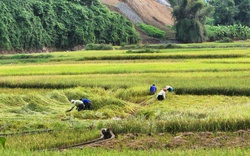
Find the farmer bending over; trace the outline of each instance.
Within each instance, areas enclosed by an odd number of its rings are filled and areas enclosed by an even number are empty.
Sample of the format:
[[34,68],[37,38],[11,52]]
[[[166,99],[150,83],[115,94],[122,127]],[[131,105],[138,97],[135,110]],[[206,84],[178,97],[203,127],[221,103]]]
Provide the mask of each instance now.
[[165,99],[166,97],[166,93],[164,93],[168,90],[165,88],[164,88],[158,93],[157,97],[158,101],[159,99],[160,101]]
[[175,89],[171,86],[166,86],[166,88],[169,92],[173,92],[174,90]]
[[85,109],[86,109],[90,110],[91,102],[89,99],[85,98],[84,99],[80,99],[84,104],[85,105]]
[[76,107],[76,110],[81,111],[79,110],[84,110],[84,105],[82,101],[80,100],[71,100],[71,102],[73,105],[73,107],[65,112],[71,112],[69,111],[73,110],[74,107]]

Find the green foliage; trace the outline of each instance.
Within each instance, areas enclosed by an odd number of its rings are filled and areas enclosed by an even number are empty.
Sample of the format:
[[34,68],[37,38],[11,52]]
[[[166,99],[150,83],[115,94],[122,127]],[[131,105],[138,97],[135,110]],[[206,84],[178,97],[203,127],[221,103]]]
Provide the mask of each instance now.
[[250,27],[250,1],[248,0],[235,0],[235,6],[237,7],[238,11],[238,12],[234,18],[237,24],[238,23],[239,23],[246,26]]
[[[8,125],[2,130],[7,139],[6,143],[7,151],[0,147],[0,153],[7,155],[66,155],[99,154],[105,150],[92,148],[89,152],[87,145],[82,150],[72,149],[56,151],[52,148],[60,148],[86,142],[98,138],[100,134],[99,129],[105,127],[111,128],[118,135],[112,148],[109,152],[105,151],[105,155],[120,155],[126,151],[125,155],[180,155],[219,155],[223,154],[230,155],[245,155],[249,153],[248,147],[243,141],[239,150],[227,149],[227,145],[221,147],[228,139],[228,133],[235,135],[234,140],[240,137],[249,138],[250,113],[249,82],[249,42],[245,41],[226,43],[180,44],[181,48],[161,49],[159,53],[139,53],[125,54],[126,50],[93,51],[64,52],[50,53],[51,57],[43,59],[51,59],[49,63],[19,63],[27,56],[17,55],[3,55],[1,62],[8,58],[11,61],[16,60],[19,64],[5,64],[0,66],[0,83],[1,87],[0,102],[1,125]],[[155,95],[148,95],[148,89],[153,82],[159,89],[169,84],[175,87],[175,92],[167,93],[167,99],[163,101],[157,101]],[[92,109],[79,112],[75,110],[69,113],[64,112],[72,106],[70,99],[78,99],[88,97],[92,102]],[[196,139],[204,133],[211,133],[205,131],[212,131],[212,140],[220,138],[223,142],[216,142],[215,146],[203,147]],[[88,61],[74,61],[79,58],[94,57],[100,60]],[[151,150],[131,150],[131,146],[144,149],[144,144],[148,144]],[[156,138],[160,138],[161,143],[158,151],[154,151],[156,142]],[[193,139],[202,149],[193,150],[194,145],[189,141]],[[39,133],[39,130],[46,130],[53,129],[50,133]],[[33,53],[27,60],[35,56],[44,57]],[[156,45],[160,48],[168,45]],[[122,138],[122,133],[128,133]],[[183,150],[176,152],[176,148]],[[146,45],[151,48],[155,45]],[[220,149],[214,149],[214,147],[220,147]],[[221,135],[215,137],[216,133]],[[109,58],[116,58],[116,61]],[[185,151],[191,149],[189,153]],[[227,152],[222,152],[224,148]],[[123,58],[122,62],[119,58]],[[116,151],[112,149],[120,149]]]
[[177,44],[159,44],[155,45],[145,44],[138,45],[140,44],[135,45],[131,44],[133,45],[124,45],[119,48],[122,49],[171,49],[178,48],[182,48],[182,46]]
[[[210,156],[222,156],[220,155],[233,156],[237,155],[244,156],[249,154],[250,152],[249,148],[235,147],[237,148],[206,148],[206,150],[203,149],[205,148],[189,149],[178,148],[176,149],[170,149],[167,147],[159,149],[155,149],[151,147],[150,146],[150,150],[140,149],[139,150],[137,146],[132,148],[137,148],[135,149],[128,149],[128,147],[125,143],[118,146],[123,149],[109,149],[98,147],[92,148],[94,147],[85,147],[80,150],[79,149],[61,150],[42,151],[38,151],[23,149],[22,150],[18,149],[9,149],[8,151],[4,151],[6,155],[13,155],[11,156],[17,155],[28,156],[32,155],[41,156],[48,156],[69,155],[75,156],[80,155],[93,155],[115,156],[126,156],[130,155],[143,156],[149,156],[153,155],[164,156],[171,156],[169,155],[181,156],[185,155],[186,156],[199,156],[203,155]],[[149,141],[145,141],[146,144]],[[142,148],[141,144],[139,148]],[[175,145],[178,146],[179,144]],[[154,144],[156,144],[155,141]],[[150,142],[149,145],[151,145]],[[218,140],[221,138],[217,139]]]
[[229,43],[234,41],[228,37],[225,37],[221,40],[220,40],[216,42],[225,43]]
[[141,50],[129,50],[125,52],[127,53],[159,53],[159,51],[158,50],[150,49],[145,49]]
[[87,50],[113,50],[113,49],[112,45],[98,44],[87,44],[85,48]]
[[239,24],[250,27],[250,1],[248,0],[213,0],[208,2],[215,8],[215,10],[213,14],[214,21],[212,25],[219,25],[217,24],[224,25],[230,25]]
[[165,31],[162,30],[151,25],[147,25],[147,24],[140,23],[138,26],[147,34],[152,37],[160,38],[164,38],[165,34]]
[[181,5],[181,1],[183,0],[169,0],[170,3],[172,7],[174,7],[178,5]]
[[201,42],[205,41],[206,32],[205,29],[206,16],[208,16],[212,9],[210,6],[205,6],[203,1],[199,0],[183,0],[181,5],[174,8],[173,13],[172,13],[175,18],[176,22],[176,38],[180,41],[187,43]]
[[226,38],[230,38],[232,40],[245,40],[250,38],[250,29],[249,27],[235,24],[234,25],[224,26],[220,25],[216,26],[211,26],[207,25],[206,27],[208,39],[210,41],[222,40]]
[[45,54],[35,55],[31,55],[21,54],[17,54],[15,55],[14,55],[10,58],[17,59],[27,59],[34,58],[41,59],[46,58],[44,59],[50,58],[54,57],[53,56],[49,54]]
[[5,150],[5,146],[6,138],[5,137],[0,137],[0,143]]
[[215,10],[214,14],[215,24],[216,25],[220,24],[221,25],[230,25],[234,24],[234,16],[235,16],[237,12],[237,8],[235,6],[234,0],[216,0],[214,4]]
[[177,31],[178,30],[176,34],[177,39],[183,42],[188,43],[197,43],[205,41],[205,31],[203,27],[200,23],[196,21],[196,20],[184,19],[180,21],[176,24]]
[[[75,128],[64,130],[55,130],[49,133],[43,132],[45,133],[28,133],[25,135],[20,135],[16,134],[12,137],[8,138],[8,142],[12,142],[7,146],[11,149],[13,148],[25,150],[29,149],[30,150],[39,150],[52,149],[55,147],[60,147],[71,146],[71,145],[80,143],[97,138],[101,135],[100,134],[99,130],[93,129],[91,131],[86,129],[85,127],[77,127],[79,128]],[[72,123],[74,124],[79,124],[81,123],[77,123],[77,121],[71,121],[76,123]]]
[[88,2],[84,1],[69,1],[61,0],[41,1],[25,0],[21,1],[19,0],[7,1],[1,0],[0,3],[1,8],[0,13],[0,51],[41,51],[45,47],[49,48],[68,49],[72,48],[76,46],[91,43],[101,43],[118,45],[122,43],[136,43],[139,41],[139,37],[132,24],[127,19],[116,13],[111,12],[98,1],[96,0],[92,0]]

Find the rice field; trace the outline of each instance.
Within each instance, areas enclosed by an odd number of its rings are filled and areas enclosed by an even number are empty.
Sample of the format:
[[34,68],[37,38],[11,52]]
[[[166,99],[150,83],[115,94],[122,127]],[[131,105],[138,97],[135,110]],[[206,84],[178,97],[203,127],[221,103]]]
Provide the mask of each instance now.
[[[201,145],[197,138],[181,138],[190,143],[178,144],[172,141],[181,134],[192,133],[197,134],[208,132],[215,134],[220,133],[227,133],[228,141],[236,136],[231,134],[240,131],[244,131],[244,141],[248,143],[250,123],[250,58],[250,52],[249,41],[247,42],[220,44],[210,43],[187,45],[182,44],[182,48],[168,49],[157,49],[152,53],[142,53],[135,49],[133,53],[128,53],[128,50],[96,51],[55,52],[51,53],[1,55],[0,61],[0,136],[6,137],[5,149],[0,146],[0,155],[46,155],[79,155],[82,151],[87,155],[100,155],[99,151],[102,151],[102,155],[219,155],[246,155],[249,151],[249,144],[239,143],[231,147],[227,141],[219,142],[215,140],[212,145]],[[87,147],[80,150],[76,149],[70,149],[63,151],[49,149],[64,147],[92,140],[100,136],[99,130],[104,127],[110,127],[118,136],[107,151],[106,147]],[[92,109],[78,112],[74,110],[70,112],[64,112],[71,107],[70,100],[83,98],[88,97],[92,102]],[[154,83],[157,87],[158,91],[167,85],[173,86],[176,91],[167,93],[167,99],[158,102],[155,95],[149,95],[149,86]],[[127,134],[151,134],[156,135],[145,145],[141,145],[145,140],[141,142],[139,138],[135,138],[126,143],[118,142],[125,139]],[[23,135],[24,132],[36,132]],[[145,136],[140,139],[150,139]],[[46,131],[43,133],[36,133],[40,131]],[[155,143],[151,142],[156,139]]]

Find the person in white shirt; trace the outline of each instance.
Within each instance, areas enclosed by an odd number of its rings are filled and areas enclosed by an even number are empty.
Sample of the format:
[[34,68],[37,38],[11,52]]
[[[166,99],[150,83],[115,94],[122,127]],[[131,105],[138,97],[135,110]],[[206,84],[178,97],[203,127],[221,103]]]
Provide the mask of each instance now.
[[72,111],[75,106],[77,108],[75,109],[79,111],[84,110],[85,107],[83,102],[80,100],[71,100],[71,102],[73,105],[73,107],[65,112],[69,112]]
[[158,93],[157,97],[158,101],[159,99],[160,101],[165,99],[166,97],[166,93],[167,89],[165,88],[164,88]]

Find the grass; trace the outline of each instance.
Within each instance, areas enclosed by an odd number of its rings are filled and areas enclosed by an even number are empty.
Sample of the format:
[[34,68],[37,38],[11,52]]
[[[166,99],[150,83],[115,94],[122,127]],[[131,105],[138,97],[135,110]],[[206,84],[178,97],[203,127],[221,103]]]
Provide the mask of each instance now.
[[[135,155],[232,155],[244,155],[250,151],[246,145],[242,145],[242,149],[236,148],[228,149],[228,145],[222,148],[203,147],[207,150],[202,149],[190,150],[198,141],[193,138],[184,138],[188,141],[195,141],[180,146],[176,145],[167,148],[172,139],[180,133],[188,132],[197,133],[209,131],[214,133],[221,132],[231,133],[241,130],[248,130],[250,126],[249,120],[250,88],[249,80],[250,74],[249,48],[238,44],[231,48],[219,48],[223,46],[233,46],[216,43],[209,45],[205,44],[189,45],[197,48],[191,48],[186,45],[178,49],[160,49],[158,53],[142,53],[126,54],[126,50],[98,51],[56,52],[48,55],[38,54],[24,54],[19,56],[11,55],[3,55],[0,65],[0,109],[0,126],[5,125],[1,132],[5,135],[15,133],[6,137],[6,150],[0,149],[0,154],[9,155],[78,155],[83,153],[87,155]],[[84,148],[80,150],[74,149],[63,151],[49,151],[50,148],[68,146],[81,142],[85,142],[99,137],[99,129],[103,127],[109,127],[119,135],[130,134],[158,134],[165,133],[166,136],[157,138],[164,142],[164,146],[154,147],[159,144],[152,144],[142,139],[149,139],[145,136],[141,138],[144,143],[140,144],[138,139],[133,141],[138,142],[129,146],[123,143],[118,143],[110,151],[104,148]],[[64,112],[71,107],[70,100],[84,98],[84,96],[92,100],[92,110],[78,112],[74,110],[69,113]],[[148,95],[149,86],[155,83],[159,90],[167,85],[175,87],[175,92],[167,94],[167,100],[157,102],[156,95]],[[53,129],[52,133],[29,133],[23,136],[21,132],[28,132],[44,130]],[[116,142],[126,138],[116,138]]]
[[[99,131],[95,130],[90,131],[79,129],[73,131],[71,130],[55,131],[48,133],[25,135],[16,135],[16,137],[9,137],[5,138],[9,141],[6,142],[6,146],[11,149],[14,148],[25,150],[27,147],[31,150],[35,150],[52,149],[58,147],[63,147],[72,145],[88,141],[88,140],[92,140],[99,137]],[[78,135],[77,139],[73,138]],[[62,135],[65,137],[60,137],[60,135]]]
[[[109,50],[101,51],[92,50],[88,51],[82,50],[84,51],[68,52],[61,52],[38,54],[30,54],[2,55],[0,58],[1,61],[0,64],[14,64],[35,63],[33,64],[39,63],[43,63],[47,64],[49,62],[61,63],[69,62],[73,63],[90,60],[96,60],[95,62],[99,60],[103,61],[104,60],[112,61],[119,60],[135,60],[137,61],[143,59],[143,60],[162,59],[184,59],[197,58],[195,59],[204,58],[233,58],[244,57],[249,56],[249,47],[234,47],[226,48],[222,47],[208,48],[204,48],[192,48],[170,49],[163,49],[157,50],[157,53],[127,53],[126,54],[127,50]],[[156,47],[152,47],[153,49]]]
[[216,62],[219,59],[207,59],[197,60],[187,59],[189,60],[175,61],[173,60],[169,61],[163,60],[160,62],[144,61],[146,62],[87,62],[89,63],[84,62],[61,64],[35,64],[31,66],[29,65],[23,65],[1,66],[0,75],[4,76],[27,75],[69,75],[90,74],[112,74],[135,73],[153,73],[176,72],[183,72],[206,71],[237,71],[250,70],[250,63],[246,62],[246,59],[239,59],[235,62],[236,60],[231,63],[230,60],[224,59],[224,63]]
[[76,156],[84,154],[85,155],[89,155],[116,156],[125,156],[129,155],[148,156],[154,155],[163,156],[173,156],[171,155],[180,156],[184,156],[182,155],[189,156],[199,156],[203,155],[210,156],[222,156],[220,155],[234,156],[236,155],[243,156],[247,155],[250,152],[249,149],[243,149],[239,148],[233,149],[216,149],[196,150],[180,150],[176,151],[168,150],[160,150],[162,151],[151,149],[153,150],[138,150],[134,151],[130,150],[112,150],[97,148],[84,148],[80,150],[79,149],[69,150],[62,152],[54,151],[50,151],[36,152],[28,150],[22,151],[24,150],[15,150],[8,152],[2,152],[3,154],[15,156],[26,155],[34,155],[32,154],[39,156],[50,156],[67,155]]
[[230,71],[230,69],[226,69],[229,71],[222,71],[214,70],[207,68],[208,71],[198,72],[194,70],[189,72],[179,71],[152,73],[136,73],[114,74],[105,74],[63,75],[53,75],[13,76],[4,76],[0,77],[0,86],[4,87],[17,88],[36,88],[38,89],[43,88],[54,89],[75,87],[79,86],[84,87],[99,87],[107,89],[129,88],[133,86],[141,88],[144,93],[146,93],[148,89],[148,84],[156,83],[159,89],[169,84],[173,85],[176,89],[176,94],[215,94],[238,95],[249,95],[249,70],[236,70]]

